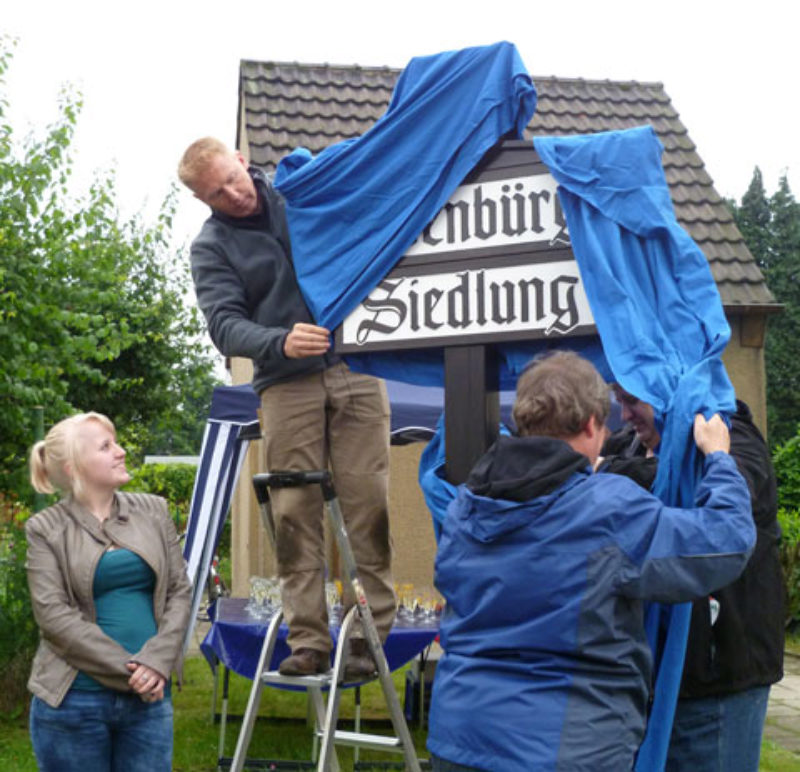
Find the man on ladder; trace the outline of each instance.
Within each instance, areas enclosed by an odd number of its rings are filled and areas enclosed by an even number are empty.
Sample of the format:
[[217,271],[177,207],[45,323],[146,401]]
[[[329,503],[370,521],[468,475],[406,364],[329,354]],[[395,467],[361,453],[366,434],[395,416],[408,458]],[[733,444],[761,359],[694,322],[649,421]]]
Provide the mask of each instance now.
[[[191,246],[191,269],[199,305],[207,321],[210,338],[223,355],[251,358],[254,367],[253,388],[260,395],[262,431],[268,470],[310,470],[332,468],[357,567],[381,641],[387,638],[395,613],[388,515],[389,404],[383,381],[352,372],[330,349],[330,331],[314,324],[297,284],[283,202],[264,174],[218,140],[204,137],[188,147],[179,165],[180,180],[213,211]],[[277,525],[277,564],[291,655],[279,664],[281,675],[306,676],[328,671],[331,647],[324,588],[323,498],[317,485],[275,489],[271,502]],[[372,677],[377,669],[359,628],[353,634],[344,673],[345,681],[360,681]],[[345,608],[355,602],[346,584]]]

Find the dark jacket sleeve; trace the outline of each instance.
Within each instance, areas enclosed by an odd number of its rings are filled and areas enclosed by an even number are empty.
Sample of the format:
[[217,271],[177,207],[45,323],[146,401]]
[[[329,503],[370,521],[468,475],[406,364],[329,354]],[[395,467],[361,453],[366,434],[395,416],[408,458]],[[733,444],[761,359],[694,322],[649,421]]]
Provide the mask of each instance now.
[[283,346],[288,330],[285,326],[270,326],[251,320],[254,312],[250,307],[243,279],[231,263],[222,240],[214,237],[213,227],[207,224],[191,246],[191,268],[198,304],[206,320],[210,337],[217,348],[225,357],[238,356],[260,361],[285,360]]
[[783,675],[784,625],[784,590],[779,550],[780,531],[777,521],[777,499],[775,475],[767,445],[753,421],[749,408],[739,400],[736,413],[731,416],[731,455],[751,491],[752,515],[757,535],[755,548],[742,575],[732,583],[720,589],[712,588],[711,592],[719,605],[713,625],[708,596],[694,602],[680,696],[694,698],[735,692],[777,682]]

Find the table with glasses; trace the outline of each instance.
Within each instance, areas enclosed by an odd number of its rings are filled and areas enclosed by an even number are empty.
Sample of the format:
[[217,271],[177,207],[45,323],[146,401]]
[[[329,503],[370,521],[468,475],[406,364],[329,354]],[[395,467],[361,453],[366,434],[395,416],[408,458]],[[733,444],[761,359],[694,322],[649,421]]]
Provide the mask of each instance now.
[[[200,649],[213,669],[218,663],[238,674],[250,679],[254,677],[270,617],[266,615],[257,615],[248,610],[249,599],[221,597],[216,601],[211,627],[201,644]],[[438,633],[438,617],[434,616],[426,618],[412,614],[406,616],[399,613],[384,645],[384,649],[390,670],[394,671],[413,659],[431,644]],[[280,629],[270,669],[276,669],[280,661],[291,653],[286,641],[288,629],[284,622]],[[335,646],[339,632],[338,615],[334,615],[331,634]]]
[[[212,720],[220,719],[219,762],[225,761],[224,744],[226,722],[230,717],[227,712],[229,677],[231,672],[252,680],[255,675],[268,625],[275,609],[269,602],[255,603],[251,593],[251,598],[220,597],[210,611],[212,625],[199,646],[214,674],[214,691],[212,697]],[[391,672],[418,657],[424,662],[426,653],[438,634],[439,614],[419,607],[412,609],[402,604],[383,649]],[[288,629],[284,622],[280,628],[269,669],[276,669],[281,660],[291,653],[286,641]],[[335,648],[340,629],[341,609],[334,605],[330,610],[330,629]],[[223,674],[223,688],[221,712],[217,713],[220,666]],[[349,684],[343,688],[355,687],[357,705],[360,701],[358,684]],[[297,687],[280,686],[275,688],[293,689]],[[419,685],[424,689],[424,677]],[[419,697],[424,704],[424,692]]]

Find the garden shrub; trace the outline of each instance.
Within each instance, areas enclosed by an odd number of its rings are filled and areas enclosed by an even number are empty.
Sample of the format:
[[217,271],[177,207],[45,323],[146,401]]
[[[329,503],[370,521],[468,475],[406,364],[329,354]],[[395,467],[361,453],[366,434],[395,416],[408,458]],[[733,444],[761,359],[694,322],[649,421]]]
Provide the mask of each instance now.
[[182,533],[186,527],[197,468],[190,464],[158,464],[145,464],[131,472],[132,479],[125,487],[125,491],[150,493],[161,496],[167,501],[178,532]]
[[800,625],[800,432],[797,435],[777,447],[773,455],[773,461],[776,474],[779,510],[778,517],[782,533],[780,552],[787,600],[786,617],[788,627],[794,628]]
[[15,499],[7,494],[0,493],[0,719],[17,717],[27,709],[29,699],[26,684],[39,636],[32,609],[25,568],[26,552],[26,542],[24,534],[24,522],[31,513]]
[[781,507],[778,512],[778,519],[782,533],[780,548],[780,554],[786,598],[786,621],[787,627],[794,629],[800,624],[800,510],[791,510]]
[[776,448],[773,455],[773,462],[776,474],[778,490],[778,506],[791,510],[800,510],[800,431],[798,434]]

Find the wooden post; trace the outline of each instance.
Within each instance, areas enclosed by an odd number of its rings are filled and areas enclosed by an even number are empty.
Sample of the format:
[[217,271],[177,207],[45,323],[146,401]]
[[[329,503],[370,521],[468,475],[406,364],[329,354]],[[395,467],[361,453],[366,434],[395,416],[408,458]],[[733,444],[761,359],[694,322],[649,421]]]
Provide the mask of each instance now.
[[466,480],[473,466],[495,440],[499,429],[499,380],[496,353],[492,345],[445,347],[445,433],[446,479],[453,484],[461,484]]

